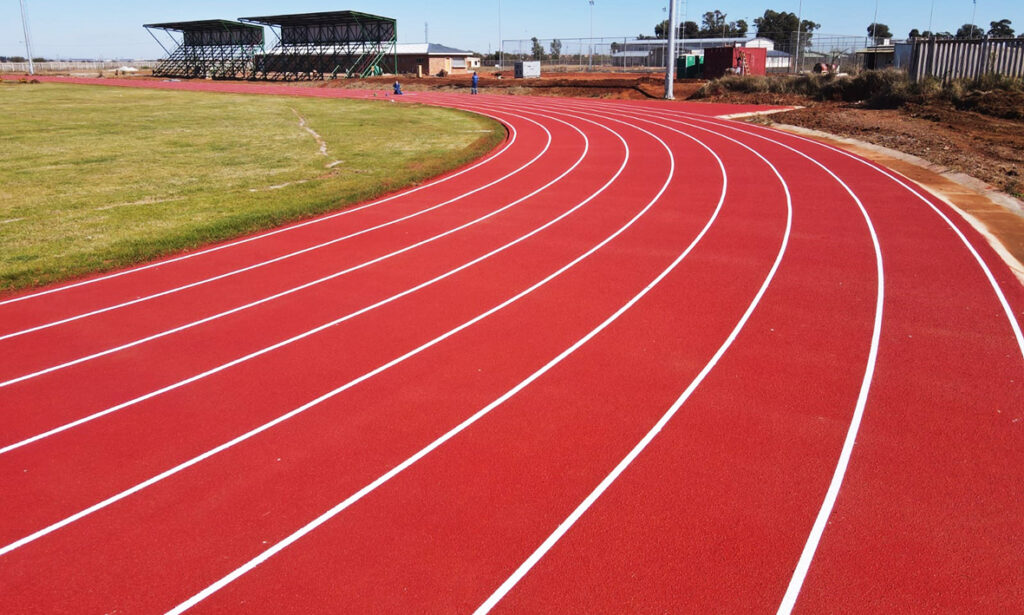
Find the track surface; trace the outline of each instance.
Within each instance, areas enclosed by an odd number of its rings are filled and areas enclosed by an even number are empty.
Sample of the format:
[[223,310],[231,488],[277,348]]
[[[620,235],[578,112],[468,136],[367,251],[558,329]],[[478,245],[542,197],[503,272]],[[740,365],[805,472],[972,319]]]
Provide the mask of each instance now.
[[[376,203],[115,275],[0,299],[0,500],[0,613],[217,612],[681,612],[1021,612],[1024,606],[1024,342],[1019,336],[1024,290],[982,238],[943,204],[872,164],[798,137],[711,117],[743,110],[724,106],[422,94],[402,98],[493,115],[511,130],[507,144],[473,166]],[[325,89],[149,82],[148,87],[361,98],[372,94]]]

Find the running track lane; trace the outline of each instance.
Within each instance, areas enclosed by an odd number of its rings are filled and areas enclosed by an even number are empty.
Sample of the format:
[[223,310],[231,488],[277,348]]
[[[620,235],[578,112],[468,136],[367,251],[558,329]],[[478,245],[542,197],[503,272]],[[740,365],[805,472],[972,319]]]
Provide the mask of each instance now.
[[[698,237],[690,254],[617,320],[478,421],[336,516],[196,605],[214,611],[255,604],[270,610],[473,610],[498,588],[629,451],[708,361],[752,300],[782,246],[785,258],[730,348],[665,428],[579,520],[498,604],[498,609],[769,611],[779,606],[825,495],[849,426],[868,358],[877,279],[870,236],[852,198],[833,178],[783,143],[821,160],[858,195],[877,230],[885,268],[885,305],[877,367],[846,479],[795,606],[807,612],[893,610],[1019,610],[1022,562],[1020,547],[1022,355],[1007,317],[981,268],[947,224],[918,197],[862,162],[796,138],[692,115],[693,106],[519,99],[426,95],[408,100],[546,115],[575,123],[593,140],[607,131],[569,117],[571,113],[621,133],[633,160],[602,197],[500,258],[429,295],[411,294],[387,313],[269,360],[265,371],[231,376],[205,390],[184,388],[177,407],[201,406],[207,422],[181,430],[164,410],[125,413],[17,451],[38,463],[74,468],[83,455],[106,460],[108,476],[77,473],[75,491],[97,495],[201,444],[257,407],[287,411],[289,398],[312,398],[340,376],[315,359],[410,347],[567,264],[655,199],[636,223],[578,264],[502,311],[306,413],[168,480],[0,558],[3,610],[166,610],[193,596],[312,520],[516,385],[613,313]],[[59,482],[0,456],[6,501],[34,498],[27,515],[68,508]],[[990,269],[1017,320],[1023,303],[1020,286],[975,233],[953,218]],[[133,370],[93,376],[113,389],[147,372],[145,361]],[[786,210],[781,178],[793,191],[792,233],[783,244]],[[344,291],[372,304],[374,275]],[[75,389],[83,383],[69,378],[42,386]],[[7,536],[25,530],[13,517],[2,528]],[[265,315],[262,328],[281,327],[282,316]],[[468,257],[451,237],[452,262]],[[13,412],[33,415],[30,395]],[[90,336],[85,322],[64,335]],[[565,196],[576,195],[576,181],[565,178]],[[61,303],[59,292],[31,300]],[[728,186],[717,217],[714,200]],[[672,180],[659,197],[658,178]],[[665,167],[671,150],[677,171]]]

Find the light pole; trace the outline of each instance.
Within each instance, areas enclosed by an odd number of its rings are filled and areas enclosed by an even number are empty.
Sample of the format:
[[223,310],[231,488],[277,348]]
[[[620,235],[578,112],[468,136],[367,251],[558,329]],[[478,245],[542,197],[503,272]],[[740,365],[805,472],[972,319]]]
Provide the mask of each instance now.
[[668,44],[665,56],[666,58],[665,100],[674,100],[675,47],[676,47],[676,0],[669,0]]
[[499,43],[498,66],[503,69],[503,42],[502,38],[501,17],[501,0],[498,0],[498,25]]
[[794,61],[796,73],[799,74],[801,71],[800,58],[800,54],[802,46],[802,0],[799,1],[798,8],[797,41]]
[[874,17],[872,24],[872,31],[871,35],[872,39],[872,45],[877,47],[877,40],[876,36],[877,24],[878,0],[876,0],[875,5]]
[[27,15],[24,0],[19,0],[21,11],[24,35],[24,39],[29,67],[29,73],[34,76],[34,68],[33,57],[31,46]]
[[594,0],[588,0],[590,8],[590,39],[589,43],[590,47],[589,60],[589,65],[588,72],[592,71],[593,65],[593,54],[594,50],[593,37],[593,14]]
[[976,27],[974,23],[976,15],[976,8],[977,0],[974,0],[972,6],[973,6],[972,11],[972,16],[970,22],[970,28],[969,39],[974,39],[974,34]]

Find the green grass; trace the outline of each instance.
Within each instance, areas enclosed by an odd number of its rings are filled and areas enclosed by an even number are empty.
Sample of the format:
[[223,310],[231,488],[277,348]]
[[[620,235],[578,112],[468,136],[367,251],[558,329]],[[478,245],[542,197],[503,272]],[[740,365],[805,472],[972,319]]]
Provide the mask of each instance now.
[[[0,83],[0,291],[22,288],[120,267],[350,205],[413,184],[471,161],[497,146],[506,134],[495,121],[459,111],[421,106],[365,101],[198,93],[53,84],[20,84]],[[300,118],[326,142],[326,157],[315,137],[300,126]]]

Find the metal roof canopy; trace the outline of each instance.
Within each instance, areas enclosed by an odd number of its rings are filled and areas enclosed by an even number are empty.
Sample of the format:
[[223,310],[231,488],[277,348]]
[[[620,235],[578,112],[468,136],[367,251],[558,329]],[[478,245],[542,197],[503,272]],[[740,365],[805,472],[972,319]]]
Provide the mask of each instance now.
[[[153,75],[160,77],[234,79],[248,77],[252,72],[254,54],[263,48],[264,30],[262,26],[226,20],[199,20],[195,21],[147,24],[143,26],[168,55],[157,63]],[[174,45],[173,51],[169,50],[152,31],[161,29]],[[171,32],[181,32],[181,41],[176,40]]]
[[242,21],[267,26],[277,36],[277,44],[268,52],[254,57],[257,78],[292,80],[333,78],[340,74],[351,77],[362,77],[383,72],[382,61],[391,56],[397,73],[397,19],[353,11],[334,11],[314,13],[238,18]]
[[239,18],[242,22],[255,23],[272,26],[336,25],[362,24],[375,21],[395,23],[396,19],[361,12],[345,11],[324,12],[300,14]]
[[144,24],[143,27],[155,29],[172,30],[183,32],[190,31],[196,32],[203,31],[249,31],[262,28],[261,26],[234,21],[226,20],[197,20],[199,21],[175,22],[152,24]]

